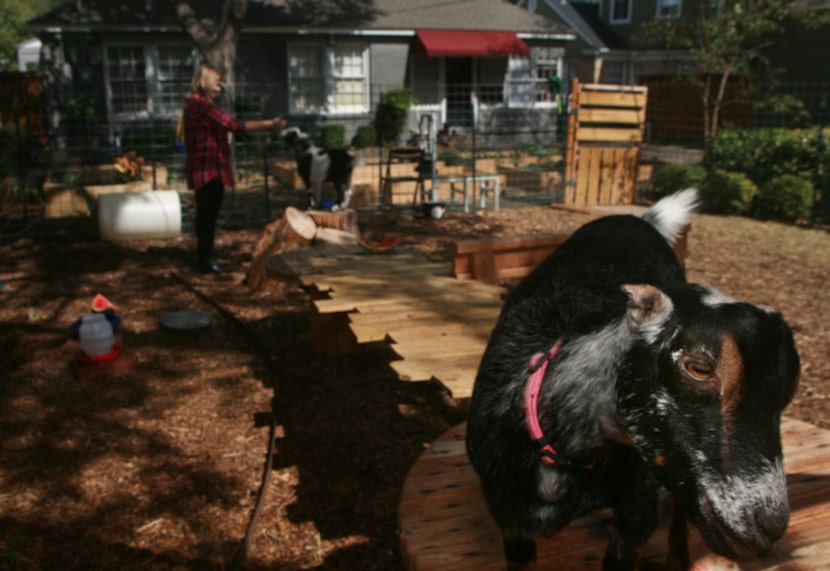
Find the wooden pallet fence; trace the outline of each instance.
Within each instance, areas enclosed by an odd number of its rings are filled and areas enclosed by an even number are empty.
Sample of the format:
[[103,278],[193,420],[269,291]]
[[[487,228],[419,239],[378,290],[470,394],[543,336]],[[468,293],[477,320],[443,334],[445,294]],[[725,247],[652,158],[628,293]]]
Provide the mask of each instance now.
[[647,87],[631,86],[583,84],[574,78],[571,85],[571,107],[566,154],[566,184],[565,203],[573,205],[630,204],[634,199],[639,170],[639,160],[646,114]]

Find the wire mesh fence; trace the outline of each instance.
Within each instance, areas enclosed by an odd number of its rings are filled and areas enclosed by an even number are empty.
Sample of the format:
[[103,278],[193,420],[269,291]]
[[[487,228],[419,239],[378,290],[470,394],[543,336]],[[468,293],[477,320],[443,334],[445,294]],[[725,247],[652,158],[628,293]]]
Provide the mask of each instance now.
[[[359,103],[363,111],[345,114],[291,113],[290,124],[302,127],[319,146],[349,146],[357,164],[353,175],[354,207],[363,209],[412,208],[422,199],[444,201],[452,208],[494,207],[492,182],[497,179],[500,207],[562,201],[567,183],[564,171],[569,116],[576,111],[569,106],[567,94],[531,92],[507,97],[503,85],[450,84],[438,95],[416,98],[410,89],[374,84],[368,93],[347,99]],[[152,104],[130,118],[113,118],[95,93],[79,93],[57,106],[47,100],[39,74],[28,73],[6,78],[0,91],[0,190],[0,231],[7,232],[44,220],[94,218],[97,197],[102,193],[172,189],[182,193],[185,229],[192,215],[184,174],[185,156],[182,144],[176,140],[176,124],[181,107],[170,113],[185,98],[166,94],[165,113],[152,114]],[[698,164],[704,159],[705,117],[699,93],[671,78],[651,77],[643,80],[650,90],[640,162],[644,184],[659,165],[675,163]],[[275,215],[270,198],[277,191],[294,192],[301,203],[306,189],[297,174],[292,149],[275,134],[247,134],[233,139],[234,165],[239,182],[226,199],[226,219],[242,225],[261,225]],[[817,132],[823,142],[830,132],[830,86],[825,84],[789,85],[752,90],[738,83],[728,93],[719,112],[719,128],[783,128]],[[273,115],[280,105],[273,94],[288,91],[286,85],[237,84],[232,112],[246,119]],[[815,219],[828,217],[827,152],[816,160],[815,172],[808,173],[816,188]],[[390,149],[413,146],[424,153],[420,160],[400,165],[390,165]],[[246,208],[236,198],[237,193],[246,193]],[[402,179],[389,186],[389,178]]]

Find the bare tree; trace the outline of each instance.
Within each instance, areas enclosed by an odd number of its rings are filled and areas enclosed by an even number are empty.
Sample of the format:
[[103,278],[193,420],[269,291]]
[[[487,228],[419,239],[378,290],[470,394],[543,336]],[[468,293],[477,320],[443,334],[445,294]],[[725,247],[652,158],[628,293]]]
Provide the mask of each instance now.
[[721,112],[727,104],[726,98],[727,84],[734,77],[758,78],[764,75],[769,78],[774,76],[765,54],[766,50],[782,38],[788,31],[813,28],[828,22],[826,16],[811,8],[809,3],[789,0],[702,0],[695,16],[681,19],[657,19],[644,25],[643,47],[660,47],[670,49],[688,49],[692,54],[697,68],[692,79],[698,87],[703,108],[704,137],[707,142],[717,135]]
[[235,64],[238,41],[248,6],[248,0],[223,0],[222,14],[218,23],[206,17],[199,17],[190,2],[175,1],[175,10],[183,29],[190,37],[201,53],[206,63],[216,68],[222,74],[223,82],[229,92],[230,102],[234,100],[235,86]]

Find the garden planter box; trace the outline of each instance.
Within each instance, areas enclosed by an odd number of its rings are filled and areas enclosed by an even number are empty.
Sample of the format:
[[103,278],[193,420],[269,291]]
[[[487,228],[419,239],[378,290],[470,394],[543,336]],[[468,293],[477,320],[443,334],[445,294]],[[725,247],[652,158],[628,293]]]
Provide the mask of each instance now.
[[500,167],[498,171],[506,176],[506,184],[508,187],[521,189],[526,191],[537,192],[551,193],[555,192],[563,177],[559,171],[540,171],[516,169]]

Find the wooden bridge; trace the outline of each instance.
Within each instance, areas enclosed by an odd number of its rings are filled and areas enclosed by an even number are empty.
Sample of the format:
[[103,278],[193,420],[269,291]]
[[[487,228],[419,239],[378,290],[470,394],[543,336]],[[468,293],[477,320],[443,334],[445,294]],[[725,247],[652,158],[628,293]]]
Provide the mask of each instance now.
[[[401,358],[390,363],[402,381],[437,380],[445,385],[456,399],[470,396],[478,365],[500,310],[503,287],[454,278],[451,264],[426,262],[418,254],[366,255],[356,246],[329,246],[289,251],[266,261],[268,274],[300,283],[312,296],[312,333],[316,348],[323,353],[355,351],[375,343],[387,343]],[[487,511],[477,478],[467,460],[464,444],[465,425],[458,425],[439,438],[414,464],[404,485],[399,510],[401,545],[405,568],[410,571],[476,571],[505,569],[499,532]],[[830,569],[830,431],[787,418],[782,427],[792,515],[788,532],[769,557],[762,561],[723,569],[795,571]],[[577,571],[599,569],[609,533],[610,513],[602,511],[576,521],[553,538],[539,541],[540,568]],[[668,514],[644,551],[645,563],[657,569],[666,559]],[[700,536],[693,532],[691,546],[694,557],[704,557],[708,552]]]

